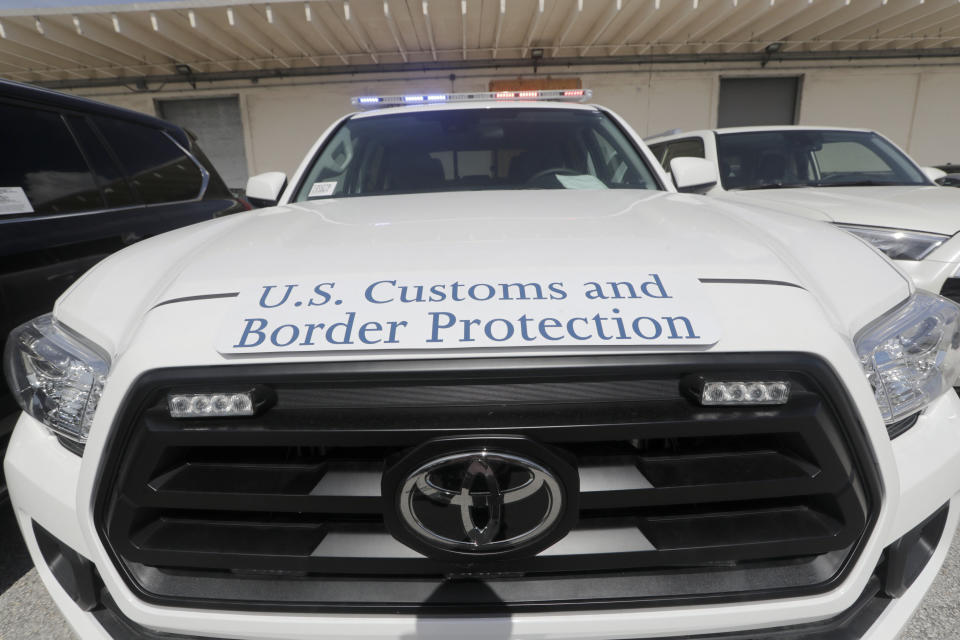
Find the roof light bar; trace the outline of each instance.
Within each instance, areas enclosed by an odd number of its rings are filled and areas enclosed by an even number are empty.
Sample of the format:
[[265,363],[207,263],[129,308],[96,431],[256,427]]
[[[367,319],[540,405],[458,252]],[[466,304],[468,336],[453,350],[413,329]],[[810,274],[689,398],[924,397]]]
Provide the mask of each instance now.
[[565,101],[584,102],[592,97],[592,91],[587,89],[568,89],[564,90],[524,90],[468,93],[426,94],[412,94],[381,96],[367,96],[355,97],[351,99],[352,104],[363,108],[399,106],[416,104],[457,102],[508,101]]

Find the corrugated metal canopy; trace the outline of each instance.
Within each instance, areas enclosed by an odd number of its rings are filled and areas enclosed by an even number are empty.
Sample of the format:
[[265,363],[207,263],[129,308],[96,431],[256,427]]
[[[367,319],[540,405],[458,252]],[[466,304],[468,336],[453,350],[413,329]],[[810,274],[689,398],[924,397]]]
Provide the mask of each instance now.
[[633,61],[664,61],[871,57],[960,54],[960,2],[956,0],[324,0],[281,2],[174,0],[165,2],[0,10],[0,74],[11,79],[63,87],[154,80],[243,77],[412,68],[450,68],[529,63],[535,49],[542,49],[541,65]]

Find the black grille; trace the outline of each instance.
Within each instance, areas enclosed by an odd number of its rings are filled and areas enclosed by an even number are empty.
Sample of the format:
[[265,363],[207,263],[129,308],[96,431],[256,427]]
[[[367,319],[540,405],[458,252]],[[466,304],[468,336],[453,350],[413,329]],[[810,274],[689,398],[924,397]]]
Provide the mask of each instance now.
[[[155,371],[139,379],[118,419],[105,468],[116,471],[102,479],[97,509],[101,535],[129,584],[147,600],[167,604],[242,608],[377,611],[619,606],[795,595],[825,590],[841,578],[870,527],[879,497],[875,468],[863,442],[860,426],[831,370],[817,359],[795,354],[720,356],[504,359],[228,367]],[[384,469],[411,448],[434,437],[469,434],[520,434],[577,459],[581,488],[578,524],[560,542],[533,557],[464,566],[426,558],[392,538],[385,527],[379,480]],[[775,407],[703,407],[681,393],[681,379],[701,374],[760,379],[788,378],[794,387],[788,404]],[[258,417],[171,420],[166,407],[167,393],[228,390],[257,384],[271,389],[276,403]]]

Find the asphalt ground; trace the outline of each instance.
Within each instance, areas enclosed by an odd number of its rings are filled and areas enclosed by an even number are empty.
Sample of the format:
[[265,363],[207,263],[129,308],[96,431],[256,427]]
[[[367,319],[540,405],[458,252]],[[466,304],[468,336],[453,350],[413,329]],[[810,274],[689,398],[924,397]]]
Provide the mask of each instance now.
[[[0,640],[77,640],[74,636],[42,585],[32,565],[9,505],[2,505],[0,509],[0,610]],[[950,552],[941,571],[926,598],[900,640],[960,640],[960,534],[954,538]]]

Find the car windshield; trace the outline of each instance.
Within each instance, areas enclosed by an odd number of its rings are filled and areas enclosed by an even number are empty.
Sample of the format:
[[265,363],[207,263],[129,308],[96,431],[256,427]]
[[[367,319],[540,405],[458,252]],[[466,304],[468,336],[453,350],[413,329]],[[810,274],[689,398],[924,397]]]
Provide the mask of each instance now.
[[639,151],[603,111],[541,108],[477,108],[469,109],[425,111],[351,118],[344,122],[318,153],[298,189],[296,201],[335,197],[452,191],[534,189],[661,189]]
[[728,190],[738,190],[806,187],[929,185],[925,177],[905,155],[883,137],[871,132],[816,130],[782,130],[739,133],[721,133],[717,135],[717,150],[721,185]]

